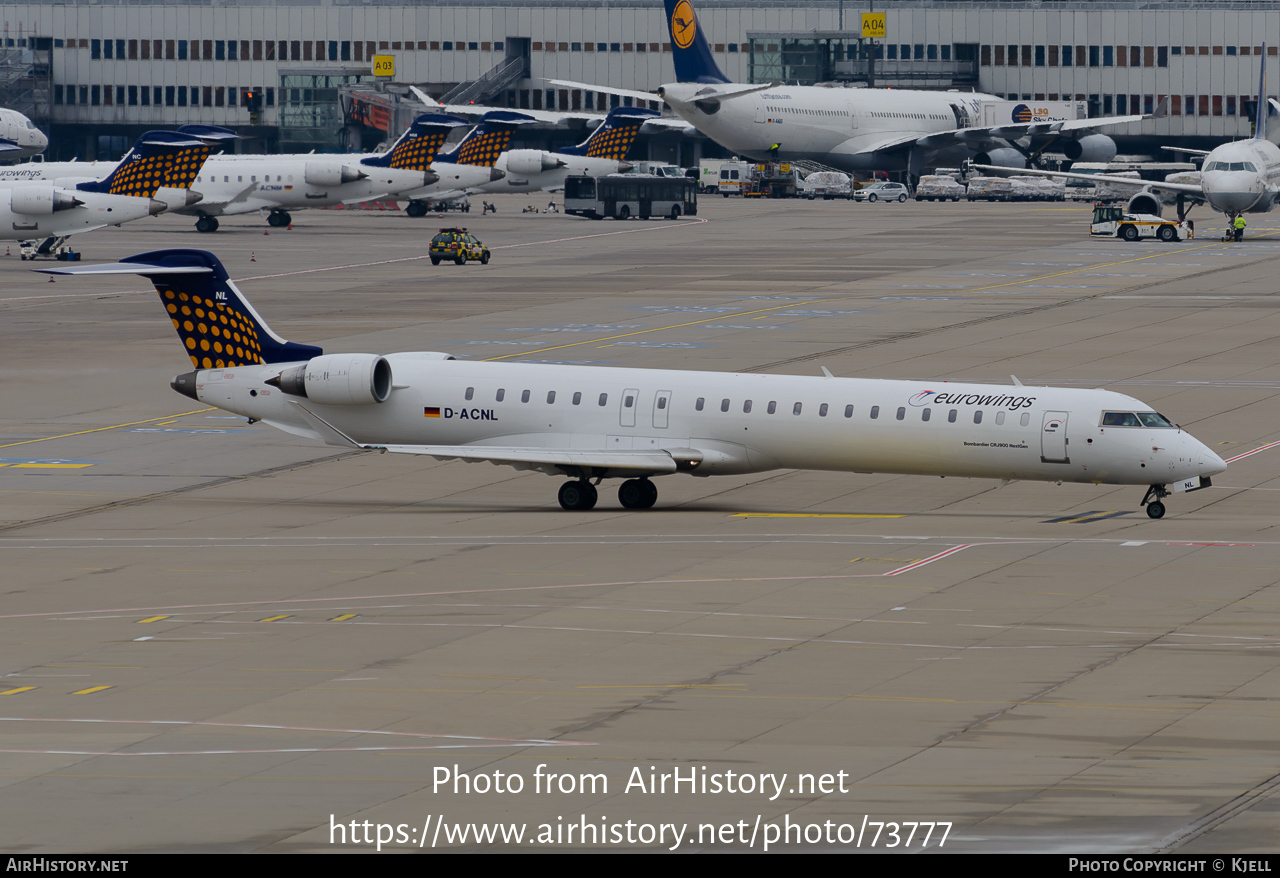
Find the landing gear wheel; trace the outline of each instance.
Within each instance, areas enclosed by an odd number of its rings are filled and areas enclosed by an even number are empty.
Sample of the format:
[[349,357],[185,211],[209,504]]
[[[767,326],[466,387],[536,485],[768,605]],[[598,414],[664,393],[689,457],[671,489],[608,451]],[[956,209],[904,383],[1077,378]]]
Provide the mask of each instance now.
[[219,223],[217,219],[213,217],[200,217],[195,226],[197,231],[203,233],[210,233],[215,231],[219,228]]
[[287,225],[291,222],[291,218],[287,213],[274,211],[269,214],[267,220],[269,226],[276,227],[283,227]]
[[1147,515],[1152,519],[1159,519],[1163,517],[1166,511],[1163,503],[1159,501],[1153,501],[1146,506]]
[[623,205],[619,210],[617,215],[617,219],[622,220],[628,220],[630,217],[630,211],[628,205]]
[[418,218],[426,215],[428,211],[426,205],[420,201],[410,201],[405,209],[405,213],[411,217]]
[[620,504],[626,509],[647,509],[653,506],[657,498],[657,489],[650,480],[644,478],[627,480],[619,488],[618,495]]
[[1125,241],[1132,242],[1139,240],[1139,233],[1136,227],[1131,225],[1124,225],[1120,231],[1120,235]]
[[1177,236],[1175,228],[1170,225],[1160,226],[1157,236],[1161,242],[1171,243],[1177,241]]
[[558,499],[561,506],[566,510],[587,511],[593,508],[596,504],[598,497],[595,487],[585,480],[572,480],[564,483],[559,490]]

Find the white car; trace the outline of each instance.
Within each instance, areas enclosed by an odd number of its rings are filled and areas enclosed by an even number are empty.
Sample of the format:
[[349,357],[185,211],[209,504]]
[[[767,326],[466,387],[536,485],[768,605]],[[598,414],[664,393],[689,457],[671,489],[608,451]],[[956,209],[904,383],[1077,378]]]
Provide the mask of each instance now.
[[852,196],[854,200],[859,202],[896,201],[903,204],[908,200],[909,194],[908,188],[904,184],[887,182],[877,182],[854,192]]

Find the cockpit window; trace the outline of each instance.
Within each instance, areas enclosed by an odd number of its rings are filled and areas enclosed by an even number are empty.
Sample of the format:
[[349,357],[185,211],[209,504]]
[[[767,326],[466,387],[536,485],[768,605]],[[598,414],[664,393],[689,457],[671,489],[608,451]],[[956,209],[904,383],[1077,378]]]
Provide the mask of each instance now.
[[1135,414],[1127,412],[1105,412],[1102,421],[1102,426],[1107,427],[1136,427],[1141,426],[1141,423]]
[[1155,412],[1140,412],[1136,414],[1144,427],[1173,428],[1175,425],[1162,415]]

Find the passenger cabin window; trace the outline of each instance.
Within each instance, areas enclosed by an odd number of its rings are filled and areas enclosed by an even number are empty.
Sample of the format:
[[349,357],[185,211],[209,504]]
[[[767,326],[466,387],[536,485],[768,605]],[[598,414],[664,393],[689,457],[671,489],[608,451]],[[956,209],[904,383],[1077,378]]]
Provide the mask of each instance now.
[[526,389],[522,392],[521,397],[521,403],[528,403],[531,395],[531,391]]
[[634,396],[629,395],[624,398],[624,407],[629,408],[633,407],[635,400]]
[[556,397],[556,391],[549,391],[547,395],[547,404],[554,404]]
[[695,406],[695,411],[703,411],[705,403],[705,398],[700,398],[696,399]]
[[974,415],[973,424],[981,424],[983,414],[981,410],[975,411]]
[[743,406],[743,413],[750,413],[752,409],[752,400],[745,400]]
[[720,408],[721,412],[728,412],[730,405],[730,400],[726,398],[727,399],[723,399]]
[[776,413],[777,405],[776,401],[770,401],[767,406],[767,413],[772,415]]
[[828,404],[824,403],[819,406],[819,417],[826,417],[828,413]]
[[1024,427],[1029,426],[1030,417],[1029,413],[1023,413],[1020,417],[1020,425]]
[[465,392],[464,398],[469,401],[473,399],[474,393],[474,387],[468,387]]
[[598,405],[602,407],[607,404],[607,393],[601,393],[599,397]]
[[922,421],[926,422],[930,420],[931,414],[931,408],[924,408],[922,411]]
[[957,421],[958,414],[958,410],[953,409],[948,412],[948,422],[953,423]]
[[496,401],[501,402],[505,399],[505,389],[499,388],[496,393]]
[[793,415],[797,416],[801,414],[802,408],[802,402],[796,402],[793,407]]
[[854,410],[854,405],[848,405],[845,407],[844,416],[846,418],[852,418]]
[[574,392],[572,399],[572,404],[576,406],[580,404],[582,396],[581,392]]
[[872,406],[870,410],[870,419],[878,419],[880,408],[877,404],[877,406]]
[[898,407],[896,414],[896,419],[900,421],[905,419],[905,407]]
[[657,401],[657,408],[660,410],[665,410],[667,403],[667,397],[660,397]]
[[996,425],[1003,425],[1005,421],[1005,417],[1006,413],[1003,411],[998,411],[995,420]]

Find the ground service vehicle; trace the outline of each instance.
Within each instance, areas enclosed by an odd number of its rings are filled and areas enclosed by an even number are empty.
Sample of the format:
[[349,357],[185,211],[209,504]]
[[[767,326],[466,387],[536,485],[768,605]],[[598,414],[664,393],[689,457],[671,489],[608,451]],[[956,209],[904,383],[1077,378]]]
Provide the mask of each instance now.
[[958,202],[966,193],[965,187],[959,183],[951,175],[928,175],[920,177],[916,190],[915,201],[949,201]]
[[1091,236],[1118,237],[1130,242],[1153,237],[1165,242],[1175,242],[1181,239],[1194,237],[1194,227],[1192,222],[1166,219],[1154,215],[1129,213],[1119,206],[1110,206],[1096,203],[1090,230]]
[[565,183],[564,208],[566,213],[598,220],[607,217],[623,220],[635,217],[646,219],[656,216],[673,219],[697,214],[697,182],[687,177],[667,177],[632,174],[614,174],[594,178],[586,176],[569,176]]
[[442,228],[432,240],[429,247],[429,253],[432,264],[437,265],[443,260],[450,260],[461,266],[471,259],[486,264],[490,261],[490,250],[464,228]]

